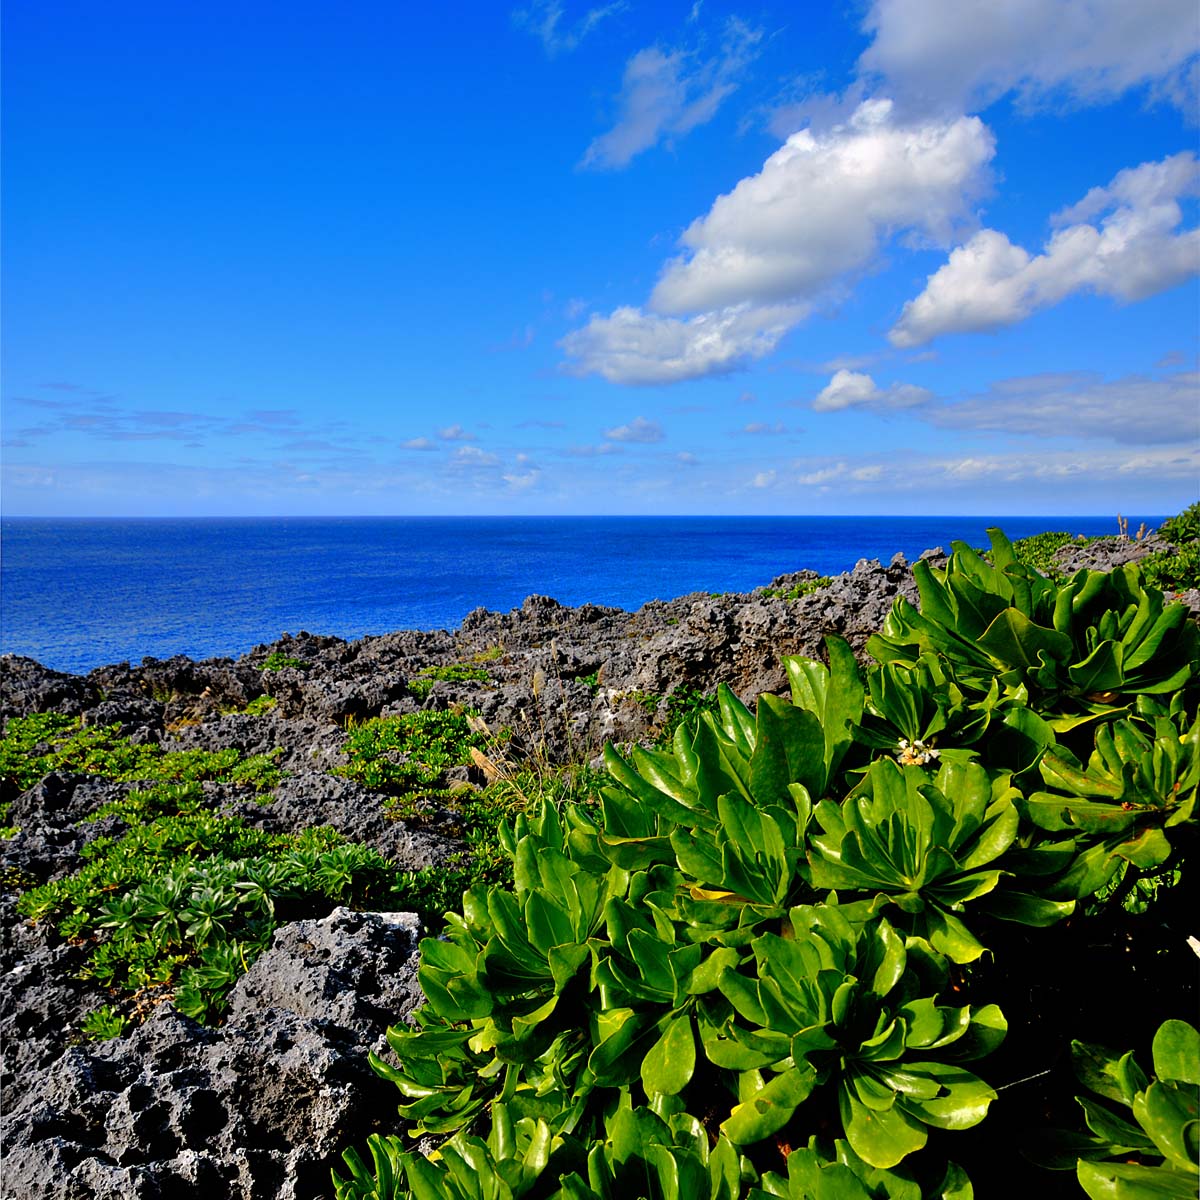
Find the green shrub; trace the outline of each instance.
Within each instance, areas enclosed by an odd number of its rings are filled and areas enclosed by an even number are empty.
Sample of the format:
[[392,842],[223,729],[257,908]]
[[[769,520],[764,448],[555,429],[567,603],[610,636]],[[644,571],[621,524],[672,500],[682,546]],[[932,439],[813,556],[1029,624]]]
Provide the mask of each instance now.
[[264,659],[260,669],[265,672],[276,672],[286,669],[294,669],[306,671],[312,667],[308,661],[285,655],[282,651],[273,651]]
[[423,699],[429,694],[435,681],[490,683],[492,678],[484,667],[465,663],[456,663],[442,666],[430,666],[421,669],[414,678],[409,681],[409,690],[415,695]]
[[1145,582],[1166,592],[1177,592],[1200,587],[1200,541],[1181,542],[1173,552],[1158,551],[1141,560],[1140,564]]
[[1055,551],[1068,544],[1073,544],[1077,539],[1063,530],[1036,534],[1013,542],[1012,547],[1017,561],[1050,578],[1060,582],[1064,574],[1054,558]]
[[1166,519],[1156,532],[1165,540],[1179,546],[1187,545],[1200,539],[1200,502],[1195,502],[1176,516]]
[[119,725],[83,728],[79,719],[50,713],[10,719],[0,744],[0,777],[23,792],[52,771],[73,772],[121,781],[158,781],[243,783],[265,792],[277,786],[281,775],[274,762],[281,751],[245,757],[237,749],[170,751],[155,743],[136,745],[121,735]]
[[85,1036],[94,1040],[108,1040],[120,1036],[129,1025],[129,1019],[107,1003],[87,1015],[81,1023],[81,1031]]
[[418,792],[435,787],[447,766],[470,763],[470,747],[483,747],[484,738],[471,730],[466,713],[435,710],[396,716],[375,718],[352,726],[343,750],[349,761],[334,772],[353,779],[374,790],[387,790],[398,794]]
[[[176,1008],[202,1021],[220,1015],[229,988],[265,947],[279,921],[336,904],[389,903],[395,873],[377,852],[345,841],[331,829],[319,828],[275,836],[247,826],[241,819],[217,815],[206,808],[199,784],[162,786],[133,794],[99,811],[96,816],[117,815],[131,827],[121,837],[99,837],[83,848],[84,865],[70,876],[23,891],[17,910],[29,919],[49,921],[62,936],[85,939],[89,947],[86,974],[107,987],[133,992],[148,988],[173,989]],[[115,1036],[122,1028],[109,1010],[83,1029],[94,1036]]]
[[797,583],[788,590],[765,588],[761,594],[764,599],[774,598],[792,601],[811,594],[828,586],[832,583],[832,578],[827,576],[817,576],[811,579],[805,580]]
[[[441,939],[423,942],[420,978],[427,1000],[413,1025],[388,1031],[394,1062],[372,1057],[377,1072],[397,1085],[409,1134],[438,1138],[438,1153],[424,1158],[394,1136],[370,1139],[371,1165],[349,1150],[338,1199],[535,1196],[540,1200],[614,1200],[618,1196],[817,1200],[973,1196],[968,1171],[984,1172],[991,1186],[1021,1169],[995,1153],[1063,1111],[1063,1079],[991,1114],[1000,1089],[1043,1079],[1073,1036],[1115,1026],[1137,1034],[1186,1001],[1195,962],[1178,931],[1165,940],[1154,931],[1188,911],[1184,889],[1196,841],[1200,754],[1197,632],[1134,569],[1080,573],[1059,586],[1031,569],[996,530],[990,563],[959,545],[944,571],[916,565],[921,611],[901,600],[870,647],[880,661],[863,671],[844,641],[828,639],[828,663],[788,658],[791,701],[764,694],[752,713],[722,684],[711,707],[678,724],[668,746],[605,752],[610,777],[597,810],[545,802],[500,833],[512,861],[512,883],[471,886]],[[1173,1116],[1142,1127],[1140,1142],[1109,1138],[1099,1160],[1155,1146],[1172,1170],[1194,1171],[1194,1100],[1175,1087]],[[1151,1096],[1143,1081],[1121,1098],[1148,1113]],[[1120,1162],[1102,1170],[1127,1185],[1136,1173]],[[1173,1034],[1172,1064],[1186,1057]]]

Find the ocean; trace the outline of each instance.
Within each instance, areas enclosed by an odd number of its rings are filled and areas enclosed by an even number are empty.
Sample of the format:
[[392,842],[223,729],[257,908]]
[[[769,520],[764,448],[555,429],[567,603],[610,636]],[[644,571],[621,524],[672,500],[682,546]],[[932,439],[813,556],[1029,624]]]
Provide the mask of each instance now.
[[[573,606],[587,602],[626,608],[691,592],[746,592],[782,573],[808,568],[827,575],[850,569],[859,558],[889,559],[899,550],[911,560],[927,548],[960,540],[986,546],[986,527],[999,524],[1012,539],[1049,529],[1088,534],[1117,533],[1112,517],[930,517],[527,517],[151,519],[5,519],[0,525],[0,651],[30,656],[57,670],[81,673],[108,663],[184,654],[194,658],[241,654],[288,631],[333,634],[349,639],[401,629],[453,628],[475,606],[505,611],[537,592]],[[1161,517],[1130,518],[1154,527]]]

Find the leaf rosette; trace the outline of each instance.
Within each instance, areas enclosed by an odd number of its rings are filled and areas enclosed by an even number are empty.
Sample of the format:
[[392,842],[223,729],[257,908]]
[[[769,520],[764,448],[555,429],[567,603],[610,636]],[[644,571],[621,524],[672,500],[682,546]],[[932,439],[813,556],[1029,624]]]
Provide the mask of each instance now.
[[909,968],[904,939],[883,919],[855,928],[835,905],[799,906],[790,913],[790,938],[766,933],[753,942],[753,974],[728,968],[720,977],[719,988],[735,1012],[722,1026],[701,1026],[706,1055],[716,1065],[738,1071],[739,1102],[720,1128],[735,1145],[757,1142],[782,1130],[817,1087],[834,1086],[847,1142],[856,1155],[872,1167],[890,1168],[925,1145],[929,1127],[964,1129],[982,1121],[996,1092],[957,1063],[985,1056],[1002,1041],[1008,1026],[995,1004],[979,1008],[942,1006],[931,996],[922,996],[919,975]]

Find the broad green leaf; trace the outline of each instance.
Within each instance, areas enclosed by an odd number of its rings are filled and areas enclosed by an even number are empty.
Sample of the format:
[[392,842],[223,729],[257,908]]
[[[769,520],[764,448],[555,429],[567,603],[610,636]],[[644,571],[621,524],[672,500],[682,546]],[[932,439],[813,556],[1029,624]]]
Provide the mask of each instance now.
[[756,738],[756,730],[755,717],[724,682],[717,687],[717,695],[722,727],[730,738],[734,741],[742,755],[748,759],[754,752]]
[[1184,1089],[1172,1084],[1157,1080],[1135,1097],[1133,1104],[1134,1117],[1150,1136],[1168,1163],[1177,1169],[1192,1172],[1194,1181],[1200,1165],[1197,1161],[1197,1123],[1200,1119],[1200,1109],[1195,1089]]
[[935,1200],[974,1200],[974,1193],[972,1184],[966,1172],[955,1163],[949,1163],[945,1175],[939,1185],[935,1194]]
[[673,1015],[668,1018],[659,1039],[644,1058],[641,1067],[641,1077],[647,1093],[678,1094],[691,1080],[695,1066],[695,1040],[690,1016],[685,1013]]
[[1091,1200],[1196,1200],[1196,1178],[1166,1168],[1120,1163],[1100,1163],[1080,1161],[1077,1168],[1078,1181]]
[[750,763],[751,784],[755,801],[761,805],[786,803],[789,799],[788,784],[802,783],[813,796],[823,794],[825,784],[825,736],[816,715],[804,709],[790,705],[768,693],[758,697],[757,742]]
[[919,918],[926,931],[926,936],[935,949],[944,954],[954,962],[962,964],[972,962],[979,958],[986,948],[959,918],[941,908],[930,908]]
[[1069,661],[1073,648],[1070,637],[1039,625],[1015,608],[1005,608],[991,623],[978,641],[979,647],[1000,662],[1013,664],[1029,670],[1037,668],[1041,664],[1040,654],[1061,663]]
[[676,823],[694,824],[697,818],[693,808],[685,805],[648,782],[622,758],[610,743],[605,745],[603,753],[606,766],[610,774],[628,790],[651,809]]
[[1048,927],[1074,914],[1076,904],[1075,900],[1063,901],[1050,900],[1034,895],[1000,888],[989,894],[982,906],[989,914],[999,919],[1035,927]]
[[791,1118],[796,1109],[811,1093],[817,1078],[815,1067],[806,1066],[789,1068],[773,1078],[760,1090],[735,1107],[730,1116],[721,1126],[721,1130],[733,1145],[745,1145],[760,1141],[783,1127]]
[[1135,839],[1127,841],[1116,847],[1116,853],[1138,867],[1144,869],[1153,868],[1167,861],[1171,852],[1170,844],[1160,828],[1147,828]]
[[1086,1124],[1089,1130],[1109,1146],[1109,1151],[1102,1157],[1112,1157],[1119,1153],[1147,1151],[1154,1152],[1154,1142],[1138,1127],[1112,1113],[1108,1108],[1086,1097],[1076,1097],[1083,1110]]
[[889,1168],[895,1166],[911,1153],[922,1148],[927,1140],[928,1134],[924,1124],[906,1113],[897,1105],[885,1111],[872,1110],[860,1101],[848,1081],[844,1080],[839,1087],[839,1109],[847,1140],[855,1153],[870,1165],[881,1168]]
[[1110,640],[1102,642],[1080,663],[1069,668],[1068,675],[1073,685],[1083,694],[1098,693],[1120,690],[1124,682],[1123,659],[1123,648],[1121,644]]
[[1154,1070],[1159,1079],[1178,1081],[1200,1085],[1200,1033],[1191,1025],[1181,1020],[1169,1019],[1160,1026],[1153,1040],[1153,1054]]
[[[640,1063],[648,1049],[655,1031],[653,1023],[648,1016],[626,1009],[620,1022],[609,1035],[599,1042],[588,1059],[588,1068],[601,1085],[622,1086],[633,1074],[634,1063]],[[605,1013],[604,1017],[614,1017],[617,1013]]]
[[926,1062],[908,1068],[912,1073],[926,1076],[940,1086],[943,1093],[929,1100],[905,1097],[901,1102],[908,1111],[926,1123],[944,1129],[963,1129],[973,1127],[985,1118],[989,1106],[997,1097],[997,1093],[985,1082],[969,1072],[951,1064],[935,1062]]
[[1131,1067],[1136,1071],[1131,1055],[1118,1055],[1104,1047],[1080,1041],[1072,1041],[1071,1046],[1072,1066],[1077,1077],[1085,1087],[1101,1096],[1130,1106],[1137,1090],[1145,1086],[1145,1078],[1137,1071],[1140,1080],[1134,1079],[1131,1086],[1127,1071]]

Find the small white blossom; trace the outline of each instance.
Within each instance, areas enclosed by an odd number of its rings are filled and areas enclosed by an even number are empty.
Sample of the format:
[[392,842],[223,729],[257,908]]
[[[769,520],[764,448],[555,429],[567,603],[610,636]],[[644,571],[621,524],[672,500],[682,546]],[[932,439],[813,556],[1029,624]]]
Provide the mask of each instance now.
[[902,765],[925,765],[938,759],[940,752],[931,746],[927,747],[923,741],[917,739],[911,742],[905,738],[901,738],[898,743],[896,761]]

